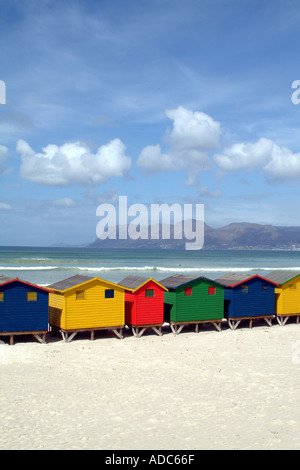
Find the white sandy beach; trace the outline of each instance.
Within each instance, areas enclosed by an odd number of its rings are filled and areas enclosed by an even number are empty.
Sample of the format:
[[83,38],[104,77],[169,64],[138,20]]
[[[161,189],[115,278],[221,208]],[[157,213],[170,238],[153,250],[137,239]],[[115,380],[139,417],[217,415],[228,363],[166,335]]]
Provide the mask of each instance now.
[[300,449],[300,325],[292,323],[282,326],[275,324],[271,327],[260,323],[250,330],[246,324],[234,331],[225,327],[218,333],[213,326],[205,326],[196,334],[193,329],[184,328],[176,337],[166,327],[161,338],[151,331],[140,338],[127,336],[121,341],[110,333],[95,334],[95,340],[91,341],[88,335],[79,335],[70,343],[64,343],[60,337],[51,338],[47,344],[39,344],[33,337],[17,338],[15,345],[0,344],[1,391],[0,395],[1,449],[98,449],[129,450],[274,449]]

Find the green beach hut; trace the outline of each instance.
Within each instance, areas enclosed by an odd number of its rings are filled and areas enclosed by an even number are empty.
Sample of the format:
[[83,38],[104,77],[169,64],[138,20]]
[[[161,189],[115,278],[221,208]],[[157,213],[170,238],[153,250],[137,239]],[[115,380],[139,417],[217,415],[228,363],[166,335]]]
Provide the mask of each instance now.
[[202,276],[198,277],[183,275],[173,275],[158,282],[169,290],[164,293],[164,321],[169,323],[174,334],[178,334],[186,324],[195,324],[195,331],[198,331],[199,324],[204,323],[212,323],[219,332],[221,329],[221,324],[224,314],[224,286],[215,281]]

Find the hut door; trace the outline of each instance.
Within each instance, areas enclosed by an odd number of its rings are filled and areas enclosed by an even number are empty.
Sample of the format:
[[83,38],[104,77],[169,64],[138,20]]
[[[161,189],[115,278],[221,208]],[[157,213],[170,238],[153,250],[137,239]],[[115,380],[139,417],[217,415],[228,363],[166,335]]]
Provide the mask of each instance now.
[[169,322],[171,317],[171,312],[173,305],[168,303],[164,303],[164,322]]
[[132,317],[133,313],[133,302],[125,300],[125,323],[130,324],[132,323],[133,319]]
[[229,312],[231,301],[230,299],[225,299],[224,302],[224,316],[227,317],[228,317],[229,313]]

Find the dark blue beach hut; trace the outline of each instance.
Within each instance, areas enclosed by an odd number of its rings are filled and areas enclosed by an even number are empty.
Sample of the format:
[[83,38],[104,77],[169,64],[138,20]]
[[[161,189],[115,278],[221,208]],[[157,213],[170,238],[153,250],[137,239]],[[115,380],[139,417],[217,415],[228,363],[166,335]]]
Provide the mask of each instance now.
[[228,322],[230,328],[235,329],[242,320],[249,319],[249,326],[252,327],[252,319],[263,318],[271,327],[274,316],[275,292],[276,283],[257,275],[247,275],[239,273],[229,273],[215,280],[224,285],[224,315]]
[[13,344],[14,335],[32,334],[41,342],[45,342],[45,336],[48,331],[48,314],[49,308],[48,303],[49,289],[44,288],[16,278],[12,279],[2,275],[0,277],[0,336],[10,336],[10,344]]

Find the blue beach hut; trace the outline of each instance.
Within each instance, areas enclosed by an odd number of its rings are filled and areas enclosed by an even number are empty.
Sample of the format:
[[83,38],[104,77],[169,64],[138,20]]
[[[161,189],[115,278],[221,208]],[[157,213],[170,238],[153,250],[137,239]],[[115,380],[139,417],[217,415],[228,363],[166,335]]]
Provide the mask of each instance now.
[[242,320],[248,319],[251,328],[253,319],[263,318],[271,327],[274,316],[275,292],[276,283],[257,275],[247,275],[239,273],[227,273],[227,274],[215,280],[224,285],[224,315],[231,329],[235,329]]
[[34,335],[39,342],[45,342],[45,336],[48,331],[48,299],[50,290],[16,278],[12,279],[2,275],[0,277],[0,336],[10,336],[10,344],[13,344],[14,335],[21,335],[30,334]]

